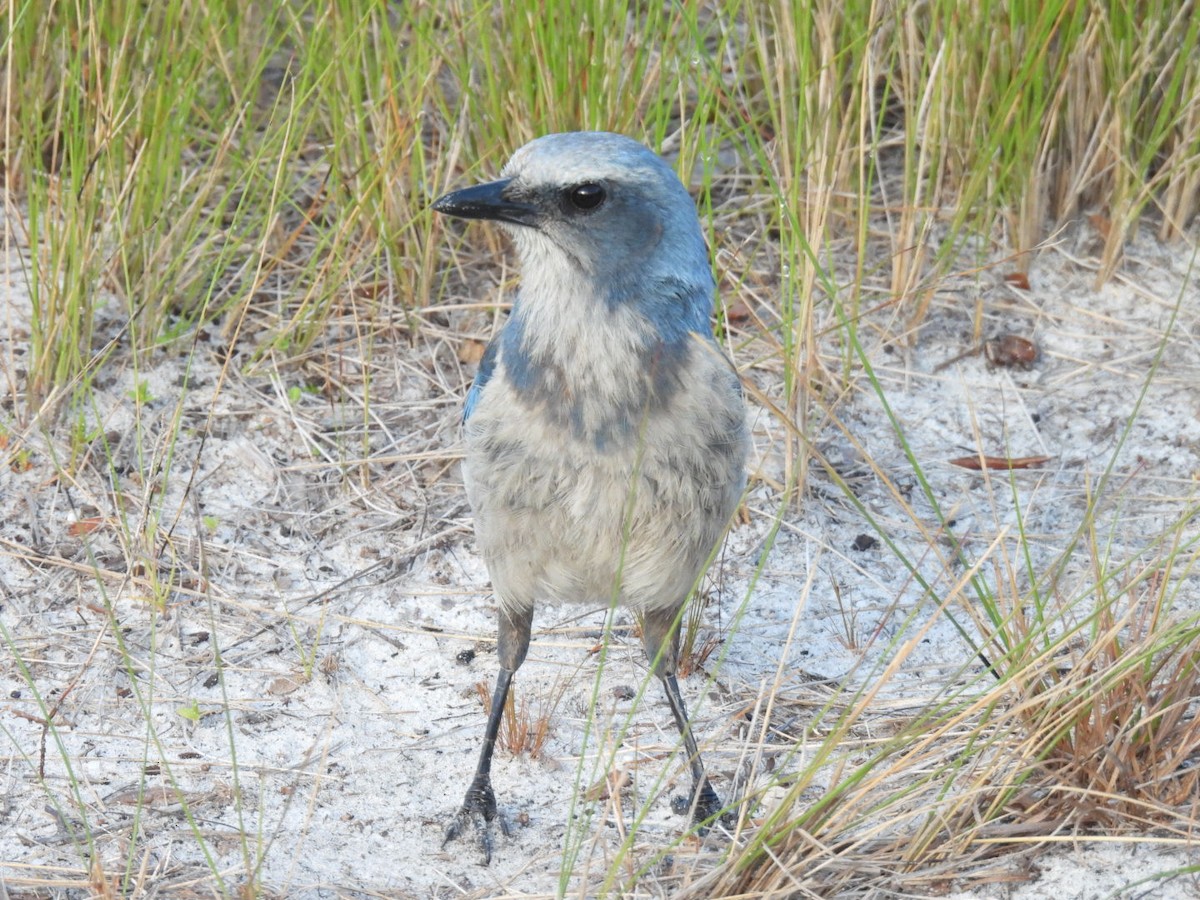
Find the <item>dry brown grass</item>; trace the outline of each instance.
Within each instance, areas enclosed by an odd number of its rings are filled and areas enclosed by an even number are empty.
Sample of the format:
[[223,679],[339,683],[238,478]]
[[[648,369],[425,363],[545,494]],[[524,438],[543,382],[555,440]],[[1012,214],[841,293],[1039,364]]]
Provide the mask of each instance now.
[[[540,758],[553,731],[554,718],[566,686],[565,682],[559,681],[548,696],[533,700],[517,699],[518,689],[516,685],[511,688],[506,698],[504,713],[496,742],[497,746],[514,756],[527,755],[532,759]],[[475,683],[475,690],[485,712],[490,709],[492,688],[486,681]]]
[[[1068,605],[1041,627],[1018,615],[1006,621],[1013,650],[956,687],[944,686],[918,698],[894,680],[921,631],[899,648],[890,665],[856,690],[844,683],[816,715],[824,739],[807,766],[772,783],[792,785],[786,796],[744,818],[727,862],[683,888],[678,897],[819,897],[874,896],[877,891],[928,895],[1033,877],[1024,867],[1029,854],[1056,842],[1096,839],[1192,845],[1200,835],[1200,615],[1172,612],[1171,557],[1124,583],[1095,610],[1078,603]],[[754,731],[800,742],[813,736],[784,725],[801,696],[781,683],[762,705],[781,725],[754,725]]]

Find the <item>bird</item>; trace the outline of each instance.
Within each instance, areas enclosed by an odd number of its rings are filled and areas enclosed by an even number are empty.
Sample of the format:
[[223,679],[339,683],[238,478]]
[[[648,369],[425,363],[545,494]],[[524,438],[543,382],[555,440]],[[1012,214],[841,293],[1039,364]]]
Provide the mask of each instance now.
[[476,771],[460,808],[445,829],[443,846],[473,828],[486,865],[492,860],[494,820],[508,833],[506,819],[499,815],[490,773],[494,748],[510,686],[529,649],[534,607],[544,602],[624,604],[641,619],[644,648],[663,688],[690,764],[692,818],[703,829],[722,812],[722,803],[706,776],[676,677],[681,610],[723,537],[744,491],[748,438],[744,396],[736,369],[715,338],[711,321],[716,290],[707,247],[694,202],[669,164],[643,144],[621,134],[582,131],[542,135],[514,152],[496,180],[450,192],[433,201],[432,210],[450,217],[495,221],[510,235],[519,261],[520,285],[508,317],[483,354],[463,406],[464,480],[478,543],[498,604],[497,676]]

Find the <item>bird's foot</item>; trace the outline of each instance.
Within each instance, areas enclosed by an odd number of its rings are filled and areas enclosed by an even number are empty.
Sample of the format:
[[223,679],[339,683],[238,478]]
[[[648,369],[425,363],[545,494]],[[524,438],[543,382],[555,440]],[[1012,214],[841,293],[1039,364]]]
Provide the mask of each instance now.
[[719,822],[725,825],[731,824],[733,815],[728,811],[722,812],[723,804],[706,777],[698,785],[694,786],[691,798],[679,796],[672,799],[672,809],[679,814],[686,814],[690,809],[693,822],[698,826],[697,833],[702,836],[706,834],[711,826]]
[[484,854],[484,866],[490,863],[494,847],[492,824],[498,820],[502,832],[506,837],[511,835],[511,829],[505,817],[498,811],[489,776],[476,776],[467,792],[462,805],[451,822],[446,827],[442,846],[459,837],[470,827],[475,832],[477,844]]

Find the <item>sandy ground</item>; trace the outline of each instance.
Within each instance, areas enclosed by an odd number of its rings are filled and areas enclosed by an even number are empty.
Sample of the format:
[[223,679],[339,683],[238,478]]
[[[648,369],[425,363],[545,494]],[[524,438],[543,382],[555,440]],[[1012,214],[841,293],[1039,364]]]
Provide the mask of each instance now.
[[[429,310],[415,329],[399,314],[364,360],[347,334],[333,333],[314,356],[351,384],[370,374],[370,404],[303,369],[258,365],[207,328],[193,347],[102,370],[87,419],[98,440],[73,459],[64,425],[17,429],[29,463],[0,466],[0,724],[0,896],[79,896],[120,876],[158,896],[211,896],[256,878],[268,897],[501,897],[597,894],[611,866],[623,880],[649,866],[631,896],[667,896],[718,860],[728,836],[678,842],[685,823],[669,802],[688,783],[668,711],[625,613],[615,613],[606,642],[604,609],[540,609],[530,659],[518,675],[518,704],[548,732],[537,756],[498,753],[493,779],[512,828],[487,868],[469,840],[442,847],[442,833],[472,773],[484,716],[478,688],[495,678],[494,605],[473,541],[458,468],[457,415],[470,366],[458,361],[461,336],[485,337],[490,322],[481,312]],[[1166,336],[1163,358],[1115,464],[1121,490],[1100,517],[1118,560],[1195,501],[1200,459],[1200,287],[1181,249],[1135,244],[1117,281],[1096,289],[1083,234],[1036,258],[1028,292],[1002,281],[1003,269],[945,283],[913,348],[883,340],[897,330],[886,311],[864,321],[863,342],[888,399],[960,540],[977,552],[1016,523],[1013,487],[947,463],[977,453],[1050,458],[1013,479],[1037,565],[1054,557],[1111,458]],[[716,787],[727,797],[774,777],[750,752],[745,718],[771,687],[789,699],[802,758],[820,739],[804,730],[829,678],[870,676],[909,629],[928,628],[885,694],[914,696],[971,667],[973,655],[950,624],[934,614],[896,554],[858,538],[871,530],[825,470],[812,466],[802,506],[788,509],[772,546],[783,469],[781,433],[758,407],[747,517],[733,531],[704,592],[708,606],[700,636],[714,651],[683,685]],[[942,896],[1006,898],[1196,897],[1198,876],[1154,877],[1200,861],[1196,846],[1081,838],[1013,857],[1004,882],[947,886]],[[926,539],[862,454],[900,486],[922,522],[935,521],[882,406],[856,363],[836,411],[862,449],[827,424],[813,442],[897,543],[941,591],[959,576],[931,557]],[[9,257],[0,347],[6,423],[15,421],[9,385],[21,383],[30,314],[17,256]],[[977,353],[939,367],[973,345],[971,313],[983,293],[986,337],[1009,332],[1035,339],[1041,354],[1030,369],[994,366]],[[750,366],[757,348],[747,340],[738,360],[764,392],[778,395],[778,377]],[[632,849],[618,857],[634,817],[642,817]],[[622,779],[621,792],[604,789],[607,774]]]

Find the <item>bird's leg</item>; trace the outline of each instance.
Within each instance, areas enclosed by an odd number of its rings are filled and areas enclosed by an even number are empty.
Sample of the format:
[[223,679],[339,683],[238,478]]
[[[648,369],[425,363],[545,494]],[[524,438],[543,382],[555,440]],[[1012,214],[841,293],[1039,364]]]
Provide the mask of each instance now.
[[723,804],[706,777],[698,748],[691,729],[675,675],[674,673],[661,677],[676,724],[683,738],[685,750],[688,756],[693,783],[691,802],[687,805],[692,811],[692,820],[706,826],[721,810]]
[[[477,833],[476,840],[483,852],[485,864],[490,863],[493,847],[491,824],[499,816],[490,777],[491,763],[496,739],[514,672],[501,667],[497,679],[482,746],[474,778],[468,788],[462,805],[453,819],[445,829],[443,845],[460,836],[470,824]],[[499,823],[503,832],[508,833],[507,822],[501,814]]]
[[445,830],[443,845],[460,836],[470,823],[476,832],[478,844],[483,851],[485,865],[490,863],[493,849],[492,822],[499,817],[501,829],[507,836],[510,832],[506,819],[498,812],[490,775],[492,758],[509,691],[514,675],[526,657],[530,641],[533,608],[513,612],[501,607],[499,615],[498,650],[500,669],[493,695],[475,775],[466,793],[462,806]]
[[677,609],[646,612],[643,623],[643,641],[655,672],[662,683],[677,727],[683,739],[693,781],[691,798],[686,808],[691,808],[693,821],[704,827],[721,811],[722,803],[706,777],[697,745],[687,715],[676,677],[679,643]]

